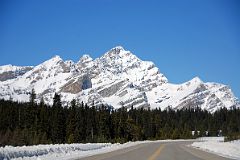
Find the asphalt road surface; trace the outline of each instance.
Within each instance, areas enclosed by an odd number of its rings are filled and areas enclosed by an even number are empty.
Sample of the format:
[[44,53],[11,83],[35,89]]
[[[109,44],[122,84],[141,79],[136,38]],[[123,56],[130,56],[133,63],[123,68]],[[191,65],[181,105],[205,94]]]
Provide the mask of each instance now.
[[157,142],[155,143],[151,143],[141,144],[127,148],[111,152],[93,156],[80,159],[78,160],[230,160],[230,159],[218,156],[214,154],[213,154],[189,147],[187,145],[193,143],[191,142],[167,142],[165,143],[161,142]]

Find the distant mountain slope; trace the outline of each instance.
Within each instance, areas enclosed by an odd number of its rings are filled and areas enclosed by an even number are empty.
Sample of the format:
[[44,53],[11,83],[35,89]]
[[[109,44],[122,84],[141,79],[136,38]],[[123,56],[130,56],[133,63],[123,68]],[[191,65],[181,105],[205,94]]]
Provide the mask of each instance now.
[[0,81],[5,81],[11,79],[17,78],[17,77],[22,75],[26,73],[28,71],[32,69],[34,67],[28,66],[22,66],[24,67],[19,66],[5,65],[4,66],[0,66]]
[[[37,94],[38,101],[43,97],[46,103],[51,104],[54,93],[61,93],[63,103],[68,103],[74,98],[79,102],[83,101],[87,103],[98,105],[99,104],[108,104],[117,108],[122,106],[129,107],[133,106],[137,108],[142,107],[146,108],[149,107],[154,108],[159,107],[163,109],[170,107],[177,109],[188,107],[194,107],[198,106],[212,112],[221,107],[232,108],[230,107],[239,106],[239,102],[228,86],[216,83],[204,83],[197,77],[183,84],[170,84],[167,79],[154,64],[153,62],[141,60],[129,51],[124,50],[123,47],[118,46],[105,53],[103,56],[94,60],[88,55],[83,55],[77,63],[70,61],[63,61],[58,55],[34,67],[20,67],[15,70],[13,65],[10,70],[3,66],[0,68],[0,98],[22,101],[29,101],[29,93],[33,87]],[[14,75],[7,78],[1,78],[2,74],[10,72]],[[15,73],[20,70],[20,75]]]

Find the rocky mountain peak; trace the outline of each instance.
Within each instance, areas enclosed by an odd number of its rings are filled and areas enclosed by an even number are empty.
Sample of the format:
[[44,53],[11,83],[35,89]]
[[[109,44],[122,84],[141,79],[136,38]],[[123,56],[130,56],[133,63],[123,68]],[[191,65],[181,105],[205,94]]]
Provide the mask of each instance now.
[[63,60],[59,55],[58,55],[54,55],[56,56],[53,56],[50,60],[54,62],[64,61]]
[[56,55],[55,56],[48,60],[47,60],[44,62],[35,67],[34,70],[44,69],[45,70],[50,70],[48,71],[55,69],[59,69],[65,66],[66,65],[60,56]]
[[196,84],[202,84],[204,82],[198,77],[194,77],[194,78],[187,82],[187,83]]
[[109,51],[114,51],[112,50],[117,51],[125,51],[124,47],[122,46],[117,46],[113,48]]
[[128,58],[132,59],[133,57],[139,59],[136,56],[129,51],[125,50],[122,46],[119,46],[115,47],[111,49],[103,55],[100,59],[106,59],[112,61],[113,61],[124,59],[130,59]]
[[41,64],[37,66],[45,66],[47,68],[51,68],[51,67],[56,65],[61,62],[63,62],[62,58],[60,56],[56,55],[55,56],[48,60],[47,60]]
[[62,58],[58,55],[56,55],[52,57],[49,61],[62,61]]
[[85,54],[80,58],[79,63],[87,63],[93,61],[93,59],[89,56],[91,55]]

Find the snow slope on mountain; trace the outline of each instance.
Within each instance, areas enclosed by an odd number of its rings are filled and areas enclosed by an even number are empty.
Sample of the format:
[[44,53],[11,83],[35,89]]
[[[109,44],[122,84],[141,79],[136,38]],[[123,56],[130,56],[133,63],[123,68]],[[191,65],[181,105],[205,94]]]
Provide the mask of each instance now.
[[183,84],[170,84],[167,79],[151,61],[143,61],[134,55],[129,51],[124,50],[122,46],[118,46],[105,53],[103,56],[94,60],[88,55],[83,55],[78,62],[68,61],[63,61],[58,55],[35,67],[24,74],[13,79],[0,82],[0,98],[22,101],[28,101],[29,93],[33,87],[37,94],[38,102],[43,97],[46,103],[51,104],[54,93],[61,93],[63,104],[67,104],[74,98],[78,101],[96,105],[101,104],[106,104],[111,105],[117,108],[122,106],[129,107],[133,106],[137,108],[142,107],[146,108],[149,107],[154,108],[159,107],[163,109],[170,107],[176,109],[199,106],[212,112],[221,107],[229,108],[240,105],[237,99],[233,94],[230,88],[225,85],[214,83],[204,83],[197,77]]

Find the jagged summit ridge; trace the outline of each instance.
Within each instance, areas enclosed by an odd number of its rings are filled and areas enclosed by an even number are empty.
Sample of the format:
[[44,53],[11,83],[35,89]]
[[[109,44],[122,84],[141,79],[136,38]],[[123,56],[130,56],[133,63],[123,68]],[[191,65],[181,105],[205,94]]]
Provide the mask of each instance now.
[[[150,107],[152,108],[159,107],[163,109],[170,107],[177,109],[197,106],[212,112],[221,107],[230,108],[234,106],[238,106],[239,102],[228,86],[216,83],[204,83],[200,78],[196,77],[189,81],[182,84],[171,84],[155,65],[152,61],[143,61],[131,52],[126,50],[120,46],[116,46],[105,53],[99,58],[94,59],[87,55],[83,55],[77,63],[70,60],[65,61],[59,56],[55,56],[39,65],[29,68],[20,74],[10,79],[3,79],[1,82],[1,75],[4,75],[7,71],[0,72],[0,98],[8,99],[12,99],[20,101],[29,101],[29,92],[34,88],[37,94],[37,100],[44,99],[46,103],[51,104],[55,92],[60,93],[64,104],[68,104],[73,98],[80,102],[91,103],[94,101],[95,105],[102,104],[106,104],[111,105],[117,108],[122,106],[129,107],[133,106],[137,108],[141,107],[145,108]],[[1,70],[4,66],[0,67]]]

